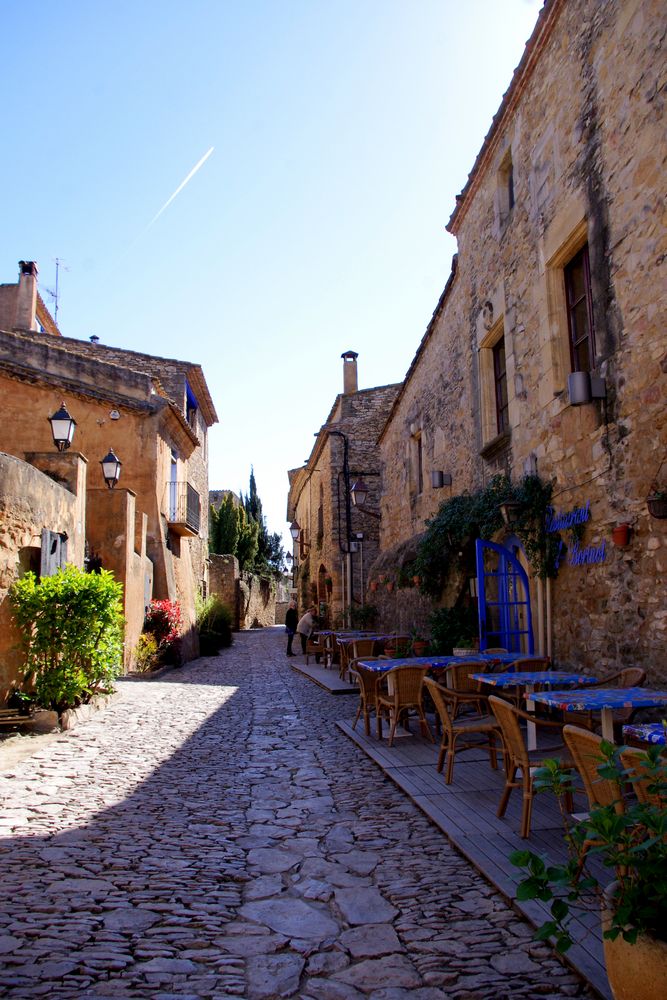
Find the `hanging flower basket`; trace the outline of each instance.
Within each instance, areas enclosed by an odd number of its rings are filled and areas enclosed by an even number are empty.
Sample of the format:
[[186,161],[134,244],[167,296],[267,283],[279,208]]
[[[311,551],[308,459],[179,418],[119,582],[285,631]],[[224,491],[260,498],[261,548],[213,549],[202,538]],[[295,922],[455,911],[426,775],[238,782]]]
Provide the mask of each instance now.
[[667,493],[661,492],[647,497],[647,504],[650,515],[657,519],[667,519]]

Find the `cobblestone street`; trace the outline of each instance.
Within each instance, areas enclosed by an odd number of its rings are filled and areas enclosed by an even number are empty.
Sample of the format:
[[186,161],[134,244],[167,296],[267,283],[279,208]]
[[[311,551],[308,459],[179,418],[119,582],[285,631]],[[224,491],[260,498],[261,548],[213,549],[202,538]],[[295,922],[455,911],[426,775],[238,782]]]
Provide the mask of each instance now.
[[2,770],[2,904],[0,908],[0,993],[10,998],[251,998],[296,997],[306,1000],[418,1000],[590,996],[493,889],[451,848],[443,836],[335,726],[335,719],[350,716],[356,699],[331,696],[289,669],[282,629],[239,634],[232,648],[151,681],[120,682],[121,696],[99,717],[41,747],[34,755]]

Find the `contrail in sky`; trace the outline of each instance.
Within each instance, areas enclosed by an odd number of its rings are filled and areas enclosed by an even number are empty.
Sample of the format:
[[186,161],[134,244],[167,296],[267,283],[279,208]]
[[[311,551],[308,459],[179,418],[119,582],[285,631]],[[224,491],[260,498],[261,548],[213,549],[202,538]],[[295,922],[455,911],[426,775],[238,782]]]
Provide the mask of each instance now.
[[144,232],[148,231],[166,209],[188,183],[214,151],[214,147],[210,147],[203,157],[200,159],[177,188],[159,210],[147,226]]

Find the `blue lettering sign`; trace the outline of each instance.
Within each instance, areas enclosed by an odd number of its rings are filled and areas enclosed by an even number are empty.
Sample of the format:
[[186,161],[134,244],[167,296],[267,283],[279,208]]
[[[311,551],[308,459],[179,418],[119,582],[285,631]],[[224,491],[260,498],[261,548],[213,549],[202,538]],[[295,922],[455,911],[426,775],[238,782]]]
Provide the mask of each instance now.
[[584,523],[590,519],[590,501],[586,501],[585,506],[576,508],[570,511],[559,514],[551,507],[547,508],[546,530],[550,532],[555,532],[573,527],[575,525]]
[[604,539],[599,546],[589,546],[582,548],[578,542],[575,542],[570,551],[569,550],[568,561],[569,565],[581,566],[605,562],[606,556],[606,542]]

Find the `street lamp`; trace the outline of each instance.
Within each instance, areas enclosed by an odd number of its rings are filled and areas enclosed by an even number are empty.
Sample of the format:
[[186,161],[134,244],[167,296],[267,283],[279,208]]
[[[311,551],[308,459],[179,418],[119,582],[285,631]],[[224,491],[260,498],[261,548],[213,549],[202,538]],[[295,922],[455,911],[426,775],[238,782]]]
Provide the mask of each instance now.
[[293,540],[297,541],[299,537],[301,529],[300,526],[295,519],[290,525],[290,533]]
[[54,442],[60,452],[67,450],[70,446],[72,441],[76,422],[71,416],[67,410],[63,400],[59,409],[48,419],[50,423]]
[[367,486],[361,478],[352,484],[350,491],[352,502],[354,506],[363,508],[367,498],[369,490]]
[[113,489],[118,481],[122,463],[110,447],[109,453],[100,461],[102,468],[104,479],[109,489]]
[[522,507],[521,502],[509,500],[499,504],[499,509],[505,525],[510,526],[518,520]]

